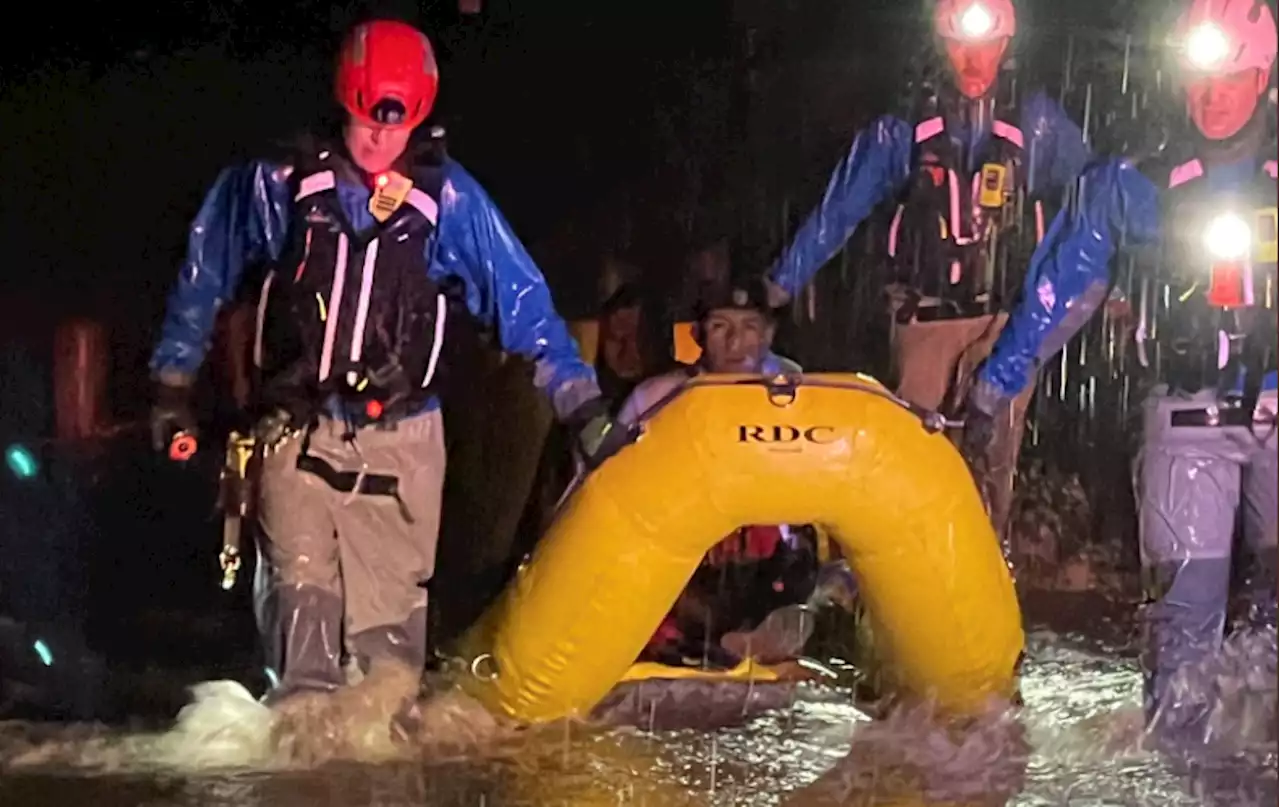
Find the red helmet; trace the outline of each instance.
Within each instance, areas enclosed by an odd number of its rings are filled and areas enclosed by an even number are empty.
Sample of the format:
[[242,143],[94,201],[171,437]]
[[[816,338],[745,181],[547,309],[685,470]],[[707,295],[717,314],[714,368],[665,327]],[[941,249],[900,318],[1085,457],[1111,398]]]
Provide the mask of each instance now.
[[335,82],[335,97],[355,119],[370,125],[413,128],[422,123],[431,111],[438,89],[438,69],[431,44],[424,34],[408,24],[387,20],[379,20],[356,26],[341,47]]
[[1012,0],[937,0],[934,13],[935,32],[944,40],[953,40],[968,43],[977,43],[1012,37],[1016,32],[1016,13]]
[[1254,68],[1268,74],[1277,57],[1277,27],[1275,18],[1263,0],[1192,0],[1178,22],[1178,36],[1186,62],[1193,70],[1215,74],[1226,74]]

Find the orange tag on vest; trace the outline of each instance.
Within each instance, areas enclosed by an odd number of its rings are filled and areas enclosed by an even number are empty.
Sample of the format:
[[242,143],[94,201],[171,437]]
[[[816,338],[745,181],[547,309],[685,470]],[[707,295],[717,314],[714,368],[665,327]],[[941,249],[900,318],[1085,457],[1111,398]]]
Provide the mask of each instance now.
[[379,223],[384,223],[399,208],[406,198],[413,185],[412,181],[407,177],[392,171],[388,171],[377,175],[375,179],[373,191],[369,204],[369,211]]

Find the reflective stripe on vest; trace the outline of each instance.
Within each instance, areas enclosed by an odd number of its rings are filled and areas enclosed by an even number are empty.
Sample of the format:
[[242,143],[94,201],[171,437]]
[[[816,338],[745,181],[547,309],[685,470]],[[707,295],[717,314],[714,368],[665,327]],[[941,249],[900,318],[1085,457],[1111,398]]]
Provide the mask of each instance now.
[[[965,246],[977,240],[977,235],[964,236],[961,218],[959,180],[954,170],[948,169],[949,199],[949,225],[951,238],[959,246]],[[1020,149],[1024,148],[1024,135],[1019,127],[997,119],[992,122],[991,134],[1006,141]],[[919,123],[915,128],[915,143],[920,144],[945,132],[945,119],[939,115]],[[896,258],[899,233],[904,207],[899,205],[891,222],[888,237],[888,255]],[[970,200],[978,198],[980,178],[980,172],[971,178]],[[1037,213],[1041,218],[1038,229],[1038,241],[1043,235],[1042,213],[1037,202]]]
[[426,193],[415,187],[410,190],[405,201],[419,211],[433,227],[437,225],[439,208],[437,202]]
[[427,388],[435,375],[444,342],[445,325],[447,313],[447,301],[443,293],[436,296],[436,313],[432,348],[429,357],[427,368],[421,385],[423,389]]
[[332,367],[333,350],[336,336],[349,252],[349,241],[345,233],[339,232],[338,237],[336,264],[326,314],[325,329],[318,371],[319,380],[324,381],[329,377]]

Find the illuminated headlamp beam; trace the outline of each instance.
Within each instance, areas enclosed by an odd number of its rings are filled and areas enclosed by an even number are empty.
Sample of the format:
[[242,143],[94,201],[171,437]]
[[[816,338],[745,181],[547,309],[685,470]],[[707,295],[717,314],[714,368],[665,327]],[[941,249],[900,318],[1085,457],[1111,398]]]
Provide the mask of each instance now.
[[1230,52],[1231,41],[1224,31],[1213,23],[1205,22],[1195,27],[1188,35],[1184,44],[1185,55],[1189,63],[1194,67],[1201,70],[1212,70],[1221,66]]
[[1204,233],[1204,246],[1212,257],[1219,260],[1233,261],[1242,259],[1249,255],[1252,244],[1252,232],[1246,220],[1234,213],[1223,213],[1214,218],[1209,224]]
[[976,2],[969,5],[961,14],[959,20],[960,31],[966,38],[979,39],[991,33],[994,28],[995,20],[991,12],[981,3]]

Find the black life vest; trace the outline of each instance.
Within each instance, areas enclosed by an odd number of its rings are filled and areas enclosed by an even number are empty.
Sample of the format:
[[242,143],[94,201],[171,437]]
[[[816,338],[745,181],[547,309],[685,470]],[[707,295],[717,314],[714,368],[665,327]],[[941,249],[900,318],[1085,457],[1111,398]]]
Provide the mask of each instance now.
[[390,420],[418,411],[437,388],[449,305],[443,289],[429,277],[425,248],[437,224],[443,168],[437,163],[418,164],[404,172],[413,186],[386,220],[357,232],[341,208],[337,190],[340,181],[362,183],[363,174],[334,150],[321,147],[298,155],[290,178],[295,200],[290,247],[265,275],[259,300],[254,362],[259,372],[258,404],[264,409],[281,408],[309,421],[323,402],[336,396],[356,420]]
[[[919,294],[953,305],[958,315],[969,316],[976,312],[997,310],[1002,300],[1010,299],[1022,281],[1020,276],[1009,277],[1009,263],[1021,253],[1029,257],[1031,249],[1023,248],[1025,171],[1023,163],[1024,135],[1016,123],[1017,115],[1011,111],[991,118],[990,133],[977,144],[978,152],[971,156],[949,136],[943,114],[926,117],[916,124],[912,159],[913,175],[899,198],[888,228],[886,245],[894,281],[912,286]],[[1031,212],[1039,214],[1030,234],[1042,237],[1044,226],[1043,211],[1037,204]],[[975,103],[970,108],[973,114],[979,114]]]
[[[1277,165],[1274,145],[1260,152],[1253,181],[1229,190],[1214,190],[1206,178],[1207,170],[1199,158],[1185,152],[1154,161],[1141,169],[1161,190],[1161,238],[1140,299],[1140,323],[1136,334],[1139,362],[1176,390],[1192,392],[1215,387],[1226,396],[1256,390],[1264,371],[1275,368],[1277,336]],[[1233,235],[1241,238],[1237,257],[1226,258],[1211,251],[1211,238],[1228,247]]]

